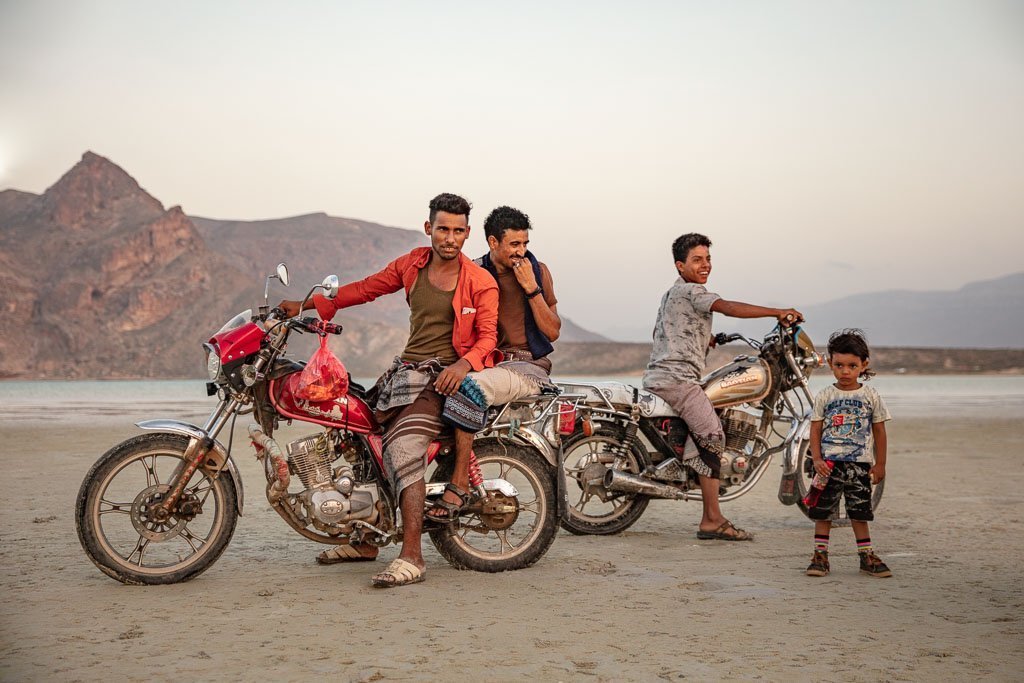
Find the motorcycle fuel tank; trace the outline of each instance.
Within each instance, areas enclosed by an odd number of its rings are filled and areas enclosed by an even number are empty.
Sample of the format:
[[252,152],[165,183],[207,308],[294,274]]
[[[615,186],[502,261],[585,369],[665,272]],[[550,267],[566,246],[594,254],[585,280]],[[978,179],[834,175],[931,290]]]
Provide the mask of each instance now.
[[711,373],[703,379],[702,384],[706,394],[715,408],[721,408],[759,400],[766,396],[770,388],[770,372],[766,363],[757,357],[749,356],[742,356]]
[[369,433],[377,430],[377,426],[371,410],[366,403],[351,394],[330,401],[310,401],[296,397],[295,393],[301,373],[297,372],[272,382],[270,396],[274,406],[282,416],[332,427],[339,428],[358,433]]

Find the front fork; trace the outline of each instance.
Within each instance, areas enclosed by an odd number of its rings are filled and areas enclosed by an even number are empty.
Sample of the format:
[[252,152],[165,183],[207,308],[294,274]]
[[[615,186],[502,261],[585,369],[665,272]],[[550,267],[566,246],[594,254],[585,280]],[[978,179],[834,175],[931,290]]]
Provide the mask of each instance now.
[[779,501],[785,505],[794,505],[800,497],[797,481],[801,475],[800,470],[803,452],[809,438],[810,422],[810,414],[805,414],[799,421],[795,421],[787,438],[789,443],[783,455],[783,472],[780,482],[778,497]]
[[[208,453],[214,446],[216,437],[227,421],[239,408],[244,401],[232,395],[232,397],[221,401],[202,429],[203,437],[193,438],[183,456],[183,460],[175,469],[168,482],[169,490],[164,498],[152,508],[150,513],[156,522],[166,522],[176,509],[187,484],[197,469],[199,469]],[[215,480],[227,462],[227,458],[211,476]]]

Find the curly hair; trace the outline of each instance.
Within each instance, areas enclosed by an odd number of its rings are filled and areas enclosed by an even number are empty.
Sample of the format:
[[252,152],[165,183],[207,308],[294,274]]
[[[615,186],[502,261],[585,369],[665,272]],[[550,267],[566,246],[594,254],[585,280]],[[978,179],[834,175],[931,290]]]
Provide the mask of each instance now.
[[429,219],[430,223],[434,223],[437,213],[441,211],[455,215],[464,215],[468,218],[473,205],[461,196],[450,193],[441,193],[432,199],[429,204]]
[[[829,338],[827,347],[828,355],[831,357],[838,353],[855,355],[863,362],[869,360],[870,352],[866,336],[863,330],[856,328],[847,328],[834,332]],[[867,367],[860,375],[860,379],[867,380],[877,374]]]
[[688,233],[681,236],[675,240],[672,246],[672,250],[674,261],[685,262],[689,252],[693,248],[699,246],[710,248],[712,244],[709,238],[702,234],[696,233]]
[[494,237],[498,242],[502,240],[504,233],[509,230],[531,230],[532,226],[528,215],[523,212],[508,206],[498,206],[485,218],[484,231],[486,237]]

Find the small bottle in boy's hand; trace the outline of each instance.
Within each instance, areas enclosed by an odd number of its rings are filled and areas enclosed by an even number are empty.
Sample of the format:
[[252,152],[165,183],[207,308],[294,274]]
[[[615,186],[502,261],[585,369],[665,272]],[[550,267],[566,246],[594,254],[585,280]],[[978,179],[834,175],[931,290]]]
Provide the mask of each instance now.
[[811,483],[809,493],[804,497],[803,502],[806,506],[811,507],[816,505],[821,494],[828,482],[831,474],[831,471],[834,467],[834,462],[825,460],[825,464],[829,471],[829,475],[824,475],[816,471]]

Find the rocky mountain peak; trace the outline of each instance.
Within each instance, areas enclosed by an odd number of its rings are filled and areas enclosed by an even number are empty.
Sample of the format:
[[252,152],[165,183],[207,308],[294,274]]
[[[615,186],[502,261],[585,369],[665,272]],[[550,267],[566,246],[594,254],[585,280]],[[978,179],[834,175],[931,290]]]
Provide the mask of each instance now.
[[148,193],[124,170],[106,158],[89,151],[83,155],[81,160],[41,196],[46,212],[53,223],[66,228],[75,229],[88,228],[96,216],[115,209],[122,213],[127,209],[133,213],[157,215],[163,212],[163,205]]
[[131,374],[143,377],[195,373],[198,343],[224,320],[226,312],[247,308],[257,286],[209,249],[180,205],[166,210],[120,167],[95,153],[89,152],[42,195],[4,193],[0,198],[0,309],[7,314],[0,317],[0,376],[84,377]]

